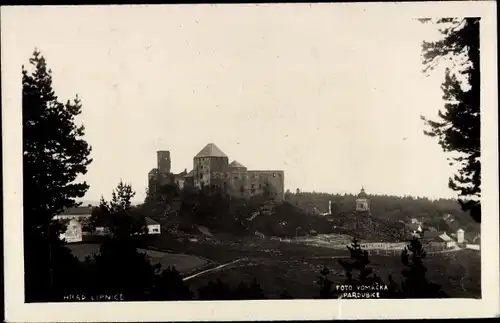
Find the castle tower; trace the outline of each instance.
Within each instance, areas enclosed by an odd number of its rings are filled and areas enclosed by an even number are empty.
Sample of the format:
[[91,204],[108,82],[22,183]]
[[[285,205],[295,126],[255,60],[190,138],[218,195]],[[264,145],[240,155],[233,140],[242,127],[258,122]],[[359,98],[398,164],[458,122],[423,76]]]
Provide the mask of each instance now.
[[365,191],[363,187],[362,188],[360,192],[357,197],[356,202],[356,211],[359,212],[370,212],[369,200],[368,196]]
[[168,151],[157,151],[157,165],[158,173],[163,175],[170,174],[171,169],[171,165],[170,152]]
[[193,159],[193,174],[195,187],[200,188],[203,186],[222,185],[225,179],[225,175],[228,169],[228,158],[214,143],[208,143]]

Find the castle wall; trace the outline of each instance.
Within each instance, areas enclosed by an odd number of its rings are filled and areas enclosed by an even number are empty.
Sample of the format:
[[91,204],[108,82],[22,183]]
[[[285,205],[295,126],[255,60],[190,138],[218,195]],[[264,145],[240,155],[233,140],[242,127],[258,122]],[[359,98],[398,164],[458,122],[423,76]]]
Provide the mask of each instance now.
[[284,196],[284,171],[243,171],[231,170],[226,172],[211,172],[212,183],[226,189],[229,194],[238,197],[248,198],[252,196],[261,195],[268,191],[277,200],[283,200]]
[[[261,194],[267,189],[271,193],[273,198],[280,201],[284,199],[284,171],[278,170],[249,170],[248,173],[251,180],[251,193],[253,189],[258,190],[257,194]],[[265,187],[268,186],[268,188]]]

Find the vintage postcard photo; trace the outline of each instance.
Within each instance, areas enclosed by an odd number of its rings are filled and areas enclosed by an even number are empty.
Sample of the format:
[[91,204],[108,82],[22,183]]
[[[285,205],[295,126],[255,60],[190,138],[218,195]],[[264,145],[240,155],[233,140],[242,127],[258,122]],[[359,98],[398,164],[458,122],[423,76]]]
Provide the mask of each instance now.
[[245,4],[114,6],[14,6],[1,8],[3,146],[4,150],[6,318],[8,322],[246,320],[492,317],[499,314],[498,111],[495,2],[461,2],[313,4]]

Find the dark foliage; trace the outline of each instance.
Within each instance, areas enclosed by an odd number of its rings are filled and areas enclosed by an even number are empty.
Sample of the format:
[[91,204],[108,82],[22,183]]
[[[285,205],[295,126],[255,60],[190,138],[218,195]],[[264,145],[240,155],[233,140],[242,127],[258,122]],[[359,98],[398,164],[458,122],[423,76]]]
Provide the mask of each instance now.
[[152,180],[150,187],[147,191],[145,200],[143,205],[144,209],[150,211],[151,215],[160,216],[166,216],[173,210],[171,210],[173,203],[181,196],[181,191],[178,185],[172,182],[167,181],[163,178],[158,176]]
[[286,289],[284,290],[283,290],[279,297],[281,299],[293,299],[293,297]]
[[382,285],[384,284],[381,278],[374,274],[373,269],[369,265],[370,263],[368,251],[362,249],[358,240],[354,238],[351,246],[347,246],[350,253],[350,260],[339,260],[340,265],[343,267],[347,278],[344,283],[353,286],[364,286],[368,285],[373,286],[377,284]]
[[401,288],[399,292],[401,298],[445,298],[448,296],[441,290],[440,286],[427,280],[426,275],[427,270],[423,262],[426,256],[426,253],[422,246],[421,242],[415,238],[410,243],[403,251],[401,255],[401,259],[404,266],[402,273],[404,279],[401,285]]
[[189,288],[184,282],[179,272],[173,267],[169,267],[156,276],[156,280],[154,285],[152,294],[149,300],[189,300],[193,299],[194,295]]
[[[440,30],[443,35],[443,39],[435,42],[424,42],[422,46],[423,54],[424,71],[432,70],[444,59],[464,55],[466,60],[455,65],[456,72],[447,67],[445,74],[445,79],[442,85],[443,98],[446,102],[443,110],[439,110],[439,120],[435,121],[422,117],[428,127],[424,134],[436,138],[445,152],[453,152],[458,155],[450,158],[450,164],[458,166],[459,170],[449,181],[449,187],[458,193],[463,198],[459,201],[463,209],[469,211],[473,219],[480,223],[481,219],[481,208],[479,200],[481,195],[480,129],[480,63],[479,30],[480,18],[466,18],[462,19],[446,18],[437,20],[436,24],[443,26]],[[457,74],[465,77],[465,85],[460,81]]]
[[320,272],[317,283],[318,284],[320,288],[319,297],[321,299],[327,299],[334,298],[335,294],[333,288],[333,283],[329,278],[330,270],[326,267],[324,267]]
[[94,230],[97,225],[109,229],[110,233],[117,238],[125,238],[134,235],[146,234],[147,229],[144,216],[139,208],[132,206],[131,200],[135,194],[135,192],[130,185],[120,181],[112,193],[112,199],[108,202],[102,196],[99,207],[93,209],[90,221]]
[[200,300],[261,300],[266,298],[262,289],[254,278],[250,283],[240,282],[237,286],[233,288],[220,280],[211,281],[206,285],[200,288],[198,294]]
[[77,125],[76,118],[81,112],[82,105],[78,96],[72,101],[60,102],[52,87],[52,78],[44,57],[36,49],[30,61],[33,71],[22,68],[23,159],[23,187],[25,271],[25,294],[27,302],[53,299],[68,278],[68,274],[75,265],[75,259],[58,238],[61,228],[51,223],[54,216],[60,213],[66,208],[77,206],[75,199],[83,197],[88,188],[86,183],[77,181],[78,176],[87,172],[87,167],[92,161],[89,157],[91,148],[83,138],[85,127]]
[[123,294],[124,298],[128,300],[145,300],[154,285],[156,278],[156,274],[160,267],[151,265],[146,254],[138,252],[133,243],[132,239],[121,239],[111,238],[100,246],[100,253],[89,259],[86,263],[85,273],[87,282],[85,292],[95,294],[95,293],[104,294]]

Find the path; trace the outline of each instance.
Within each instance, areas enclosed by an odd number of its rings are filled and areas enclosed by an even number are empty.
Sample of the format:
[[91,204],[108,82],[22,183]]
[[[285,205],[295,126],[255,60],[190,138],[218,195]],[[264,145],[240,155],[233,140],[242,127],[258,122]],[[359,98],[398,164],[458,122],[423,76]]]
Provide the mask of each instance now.
[[224,264],[218,266],[210,269],[205,270],[189,276],[183,278],[183,281],[186,281],[197,277],[211,272],[214,271],[219,270],[226,267],[246,259],[247,258],[241,258],[234,261]]

